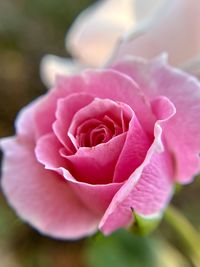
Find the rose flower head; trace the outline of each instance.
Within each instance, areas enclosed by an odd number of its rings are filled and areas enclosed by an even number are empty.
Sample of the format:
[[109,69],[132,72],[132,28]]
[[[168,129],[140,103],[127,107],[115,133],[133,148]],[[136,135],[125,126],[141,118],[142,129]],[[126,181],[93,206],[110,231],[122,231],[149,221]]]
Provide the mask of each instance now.
[[168,204],[174,191],[175,183],[185,184],[191,182],[193,178],[200,170],[200,126],[199,122],[200,112],[200,82],[192,76],[169,66],[165,56],[148,61],[138,58],[128,58],[118,62],[106,69],[90,70],[85,70],[81,74],[67,77],[62,76],[58,77],[54,88],[31,103],[20,112],[16,121],[16,136],[2,139],[1,144],[4,153],[2,181],[2,189],[8,201],[20,217],[42,233],[56,238],[67,239],[76,239],[92,234],[99,229],[105,234],[109,234],[118,229],[128,227],[135,222],[136,215],[147,221],[153,218],[160,218],[164,210]]

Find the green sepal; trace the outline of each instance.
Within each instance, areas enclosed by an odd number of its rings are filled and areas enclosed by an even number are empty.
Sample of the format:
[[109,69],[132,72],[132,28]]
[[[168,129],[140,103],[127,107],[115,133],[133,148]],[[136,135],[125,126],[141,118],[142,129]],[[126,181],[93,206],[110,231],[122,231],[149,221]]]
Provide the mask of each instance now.
[[160,222],[162,218],[162,213],[156,215],[150,216],[145,216],[137,214],[135,211],[133,211],[134,221],[131,227],[131,231],[132,231],[137,234],[144,236],[149,234],[156,229]]

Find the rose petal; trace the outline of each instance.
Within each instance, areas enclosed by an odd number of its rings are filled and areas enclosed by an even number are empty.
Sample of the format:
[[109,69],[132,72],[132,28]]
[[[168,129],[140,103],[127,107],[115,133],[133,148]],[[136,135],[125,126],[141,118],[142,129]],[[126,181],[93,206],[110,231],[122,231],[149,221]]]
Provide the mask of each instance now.
[[[54,89],[52,89],[49,93],[40,97],[33,102],[35,104],[32,109],[29,113],[27,107],[23,109],[19,120],[21,124],[30,124],[33,123],[34,127],[32,127],[36,139],[45,134],[52,132],[52,125],[56,118],[55,116],[57,103],[58,99],[66,97],[66,91],[61,89],[60,90]],[[33,105],[31,103],[29,106]],[[20,128],[20,125],[19,126],[18,128]],[[18,125],[18,120],[17,123]],[[23,125],[21,127],[22,128]]]
[[42,60],[40,64],[40,72],[41,78],[45,85],[49,88],[50,88],[55,85],[56,77],[58,75],[71,75],[77,73],[85,67],[78,62],[74,60],[67,58],[63,58],[53,55],[45,55],[42,59]]
[[196,57],[186,62],[182,67],[183,70],[195,76],[200,80],[200,55],[197,56],[199,57]]
[[[117,156],[120,152],[122,146],[119,142],[123,140],[116,137],[113,147],[116,147],[116,142],[118,143],[118,148],[119,152],[110,150],[108,145],[103,147],[99,145],[96,150],[84,149],[79,149],[77,153],[72,160],[75,166],[75,171],[80,173],[80,176],[87,175],[95,175],[90,177],[93,183],[97,183],[96,178],[98,175],[100,184],[95,184],[95,185],[84,182],[77,181],[76,176],[72,176],[69,171],[67,159],[62,158],[59,153],[60,145],[61,145],[53,134],[48,134],[48,135],[41,137],[37,143],[36,152],[37,159],[43,164],[47,170],[52,170],[60,174],[65,177],[68,181],[69,185],[76,194],[78,198],[80,198],[93,212],[99,216],[102,216],[108,206],[114,195],[119,189],[123,183],[108,183],[109,181],[105,179],[108,170],[110,162],[113,169],[113,163],[112,165],[113,158]],[[107,152],[105,155],[105,149]],[[102,184],[104,182],[107,184]]]
[[[115,165],[119,155],[123,146],[126,135],[117,136],[112,139],[108,142],[97,146],[94,148],[81,148],[73,155],[64,154],[67,162],[64,162],[60,156],[59,151],[62,147],[53,134],[49,134],[40,138],[38,142],[37,141],[36,154],[38,159],[41,163],[45,164],[46,168],[56,168],[63,167],[67,168],[69,165],[66,163],[70,161],[70,170],[75,178],[80,181],[95,184],[100,184],[112,182]],[[108,100],[101,100],[97,99],[80,111],[85,111],[86,115],[92,116],[91,112],[88,111],[88,107],[90,109],[91,104],[93,108],[96,107],[100,111],[104,113],[103,107],[107,107],[109,110],[112,103],[112,107],[118,108],[118,106],[115,102]],[[64,108],[66,107],[70,108],[70,106],[66,105],[66,98],[65,100],[61,100]],[[63,113],[60,113],[60,118],[64,118]],[[74,99],[75,95],[72,97],[68,98],[68,100]],[[104,103],[104,105],[99,106],[98,103]],[[77,117],[78,113],[77,112],[73,120]],[[62,127],[65,127],[64,122]],[[81,94],[80,97],[81,100]]]
[[160,95],[167,96],[174,104],[177,110],[176,115],[168,123],[165,130],[165,138],[170,150],[173,154],[176,166],[175,178],[178,182],[187,183],[191,181],[192,177],[200,171],[200,160],[199,156],[200,148],[200,124],[198,123],[200,114],[200,83],[193,77],[181,71],[174,69],[167,65],[163,59],[159,59],[153,60],[149,63],[139,60],[133,60],[131,59],[118,64],[114,68],[127,74],[134,78],[143,90],[146,96],[152,99]]
[[[68,96],[71,92],[63,88],[54,88],[47,94],[42,96],[35,100],[35,104],[33,109],[32,110],[33,114],[31,114],[31,118],[34,125],[34,131],[37,139],[41,136],[49,133],[52,132],[52,125],[56,119],[56,114],[57,104],[58,100],[59,100]],[[23,122],[24,123],[29,123],[25,121],[28,120],[30,115],[30,113],[28,114],[21,114]],[[81,86],[82,86],[81,79],[77,79],[77,82],[75,82],[75,87],[80,85]],[[70,85],[70,81],[73,77],[70,79],[69,77],[69,87]],[[24,112],[26,113],[27,109],[25,107]]]
[[45,167],[45,168],[51,170],[57,168],[62,167],[67,169],[69,165],[66,159],[65,159],[60,155],[59,151],[63,148],[62,144],[61,144],[53,133],[49,133],[39,138],[36,144],[35,150],[35,154],[38,161],[46,166]]
[[73,192],[66,181],[59,175],[50,171],[46,170],[37,162],[33,153],[34,149],[31,143],[14,138],[3,139],[1,144],[5,153],[3,168],[2,187],[5,194],[10,204],[23,219],[32,225],[42,233],[57,238],[77,239],[95,232],[99,218],[86,208],[85,206]]
[[162,213],[170,199],[173,191],[173,182],[170,178],[172,174],[171,167],[171,163],[168,156],[163,153],[162,154],[158,154],[151,157],[150,162],[143,170],[139,181],[136,185],[131,192],[127,192],[128,188],[131,184],[126,184],[121,190],[121,196],[123,200],[119,199],[120,197],[120,193],[118,192],[113,199],[111,204],[105,214],[100,224],[100,230],[105,234],[109,234],[114,231],[121,227],[127,226],[133,221],[133,217],[132,212],[133,210],[138,214],[145,216],[154,216],[158,213]]
[[[149,1],[143,0],[133,0],[134,10],[135,15],[137,24],[135,25],[138,26],[140,25],[140,22],[143,23],[143,21],[153,14],[154,14],[157,9],[159,5],[159,4],[163,2],[163,0],[147,0]],[[133,25],[132,26],[133,28]]]
[[34,111],[38,104],[37,101],[38,101],[36,98],[36,100],[32,102],[28,105],[20,110],[20,111],[16,119],[15,124],[16,131],[18,135],[22,136],[27,139],[31,141],[35,141],[36,137],[35,125],[34,120]]
[[129,124],[129,128],[124,146],[123,147],[117,163],[115,168],[114,179],[115,182],[123,181],[129,177],[133,172],[143,161],[150,146],[151,142],[151,138],[145,133],[137,119],[135,115],[134,114]]
[[[31,108],[32,104],[33,106],[30,113],[26,107],[20,114],[20,117],[16,123],[28,125],[31,119],[34,127],[29,126],[34,132],[33,134],[36,139],[45,134],[52,132],[52,123],[56,120],[55,113],[56,113],[57,101],[70,95],[76,93],[85,93],[90,94],[95,97],[104,98],[110,98],[110,99],[126,103],[133,107],[137,116],[149,132],[152,128],[155,119],[152,115],[149,104],[145,102],[145,98],[140,89],[131,79],[124,75],[112,70],[86,71],[82,75],[69,77],[59,77],[57,80],[57,87],[51,90],[48,94],[41,97],[28,106]],[[23,130],[21,126],[22,133],[25,130]],[[16,128],[20,128],[20,126]]]
[[[164,148],[161,140],[162,134],[162,127],[171,119],[175,112],[175,110],[171,102],[166,99],[165,108],[167,104],[170,105],[169,109],[163,109],[160,114],[162,119],[156,122],[154,131],[155,137],[154,141],[147,153],[145,160],[133,173],[116,194],[99,225],[100,228],[106,235],[121,227],[128,226],[133,221],[132,210],[135,210],[137,214],[145,215],[153,215],[157,213],[162,213],[170,198],[173,190],[173,168],[171,158],[167,151],[161,152]],[[169,110],[171,110],[171,114],[169,114]]]
[[109,0],[100,1],[82,12],[75,21],[67,35],[66,40],[66,46],[69,51],[77,58],[81,61],[91,66],[99,66],[105,62],[112,51],[115,44],[122,34],[131,27],[134,22],[134,17],[133,0],[125,0],[121,1]]
[[99,144],[108,142],[113,136],[113,134],[111,130],[109,128],[102,124],[100,124],[100,125],[96,127],[96,128],[91,131],[90,136],[90,144],[92,144],[92,146],[97,146]]
[[107,184],[112,182],[115,165],[124,143],[127,134],[123,134],[114,138],[108,142],[99,145],[94,148],[81,147],[74,155],[68,156],[60,143],[57,139],[54,134],[51,133],[41,137],[37,142],[35,150],[36,155],[37,159],[40,163],[44,164],[46,169],[55,170],[62,167],[69,170],[76,180],[81,181],[88,183],[95,184]]
[[73,94],[68,96],[68,97],[58,100],[56,112],[56,120],[53,124],[53,128],[54,132],[59,140],[65,147],[71,149],[73,152],[73,148],[70,140],[68,136],[68,130],[71,123],[71,121],[73,117],[76,113],[80,109],[86,106],[90,103],[91,103],[94,98],[90,95],[81,93],[79,94]]
[[[117,103],[109,99],[103,99],[95,98],[92,102],[78,111],[77,112],[72,119],[68,134],[71,140],[76,147],[78,146],[76,138],[78,130],[80,129],[80,125],[84,124],[85,121],[90,122],[91,120],[91,129],[93,126],[93,122],[94,118],[96,119],[103,120],[104,116],[107,116],[111,118],[117,122],[115,123],[121,126],[121,134],[123,131],[123,124],[126,123],[127,125],[131,117],[131,110],[129,106],[123,103]],[[122,113],[124,114],[124,118],[122,118]],[[89,127],[90,123],[88,126]]]
[[111,201],[122,185],[123,183],[98,184],[95,185],[77,181],[72,177],[68,171],[62,168],[59,169],[59,170],[68,182],[71,187],[77,195],[83,202],[86,206],[90,208],[97,216],[101,216],[102,217],[111,202]]
[[101,98],[105,99],[106,98],[116,101],[123,102],[129,105],[134,111],[141,124],[142,124],[147,132],[152,132],[155,119],[151,111],[150,104],[146,99],[143,93],[136,83],[126,75],[120,73],[113,70],[89,70],[91,71],[86,71],[80,76],[75,76],[70,78],[70,79],[63,76],[58,77],[57,82],[57,87],[61,90],[65,90],[68,94],[72,93],[83,92],[91,94],[95,97]]
[[71,171],[73,175],[77,180],[93,184],[107,184],[113,181],[113,177],[114,171],[117,160],[123,147],[126,136],[125,133],[111,139],[111,140],[106,143],[103,143],[91,148],[89,147],[80,147],[76,153],[76,154],[69,156],[65,156],[67,160],[71,163]]
[[[40,66],[40,72],[41,78],[45,85],[49,88],[55,85],[56,75],[67,75],[77,73],[88,65],[89,66],[99,66],[106,62],[113,50],[116,44],[124,33],[129,30],[137,27],[142,20],[152,14],[160,0],[149,0],[148,3],[144,0],[126,0],[118,2],[114,0],[105,0],[93,5],[81,13],[72,25],[72,26],[66,37],[66,48],[79,60],[72,60],[68,58],[64,58],[53,55],[45,55],[42,59]],[[87,64],[82,64],[84,62]]]
[[199,30],[200,18],[199,14],[200,10],[200,0],[166,0],[163,5],[159,13],[155,15],[153,21],[146,29],[145,33],[141,34],[140,29],[132,32],[131,34],[133,38],[128,38],[120,44],[113,58],[115,62],[123,58],[126,54],[137,56],[139,56],[150,59],[156,56],[160,53],[165,52],[169,53],[169,59],[170,63],[177,66],[182,64],[191,58],[193,58],[200,53],[200,39]]

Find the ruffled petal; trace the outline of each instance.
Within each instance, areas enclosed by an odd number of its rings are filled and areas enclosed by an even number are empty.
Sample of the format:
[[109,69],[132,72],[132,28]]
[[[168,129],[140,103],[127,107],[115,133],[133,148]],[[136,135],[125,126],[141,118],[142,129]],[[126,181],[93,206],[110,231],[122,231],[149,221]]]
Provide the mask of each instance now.
[[60,153],[60,150],[63,149],[63,146],[56,137],[53,133],[49,133],[39,138],[36,144],[35,150],[35,154],[37,159],[40,163],[44,164],[45,168],[50,170],[61,167],[68,169],[69,165],[65,158],[62,157]]
[[148,98],[153,100],[155,98],[162,95],[168,97],[176,107],[177,113],[167,125],[164,134],[170,151],[173,155],[176,167],[175,179],[181,183],[187,183],[191,181],[194,175],[196,175],[200,170],[200,160],[199,156],[200,150],[200,134],[199,136],[200,128],[199,120],[200,114],[200,84],[198,80],[191,76],[177,69],[174,69],[168,65],[162,57],[157,59],[153,60],[148,63],[139,59],[130,59],[117,64],[114,68],[134,78]]
[[154,123],[155,123],[155,118],[152,114],[150,104],[143,93],[140,87],[135,83],[134,79],[132,79],[126,75],[117,71],[111,70],[87,70],[81,75],[68,78],[63,76],[58,77],[57,82],[57,87],[61,90],[65,90],[68,94],[72,93],[83,92],[90,94],[96,97],[104,99],[107,98],[116,101],[123,102],[129,105],[134,111],[136,115],[140,122],[144,127],[147,132],[152,132]]
[[113,182],[113,176],[116,163],[123,147],[126,136],[125,133],[111,139],[109,142],[103,143],[91,148],[89,147],[83,147],[79,148],[75,154],[70,156],[66,156],[66,158],[70,163],[70,170],[73,175],[77,180],[82,181],[93,184],[107,184]]
[[94,100],[93,96],[86,94],[81,93],[79,94],[73,94],[68,96],[68,97],[58,100],[56,112],[56,120],[53,124],[53,130],[55,134],[59,140],[66,148],[74,150],[73,149],[72,144],[68,136],[68,131],[72,120],[77,111],[86,106]]
[[59,175],[51,171],[45,170],[41,164],[36,161],[33,151],[34,151],[32,144],[24,140],[13,138],[3,139],[1,144],[5,153],[3,167],[2,188],[11,206],[15,209],[19,216],[29,223],[42,233],[56,238],[67,239],[77,239],[91,234],[96,231],[99,217],[92,212],[83,204],[70,187],[66,180],[65,180]]
[[35,150],[38,161],[45,165],[45,168],[51,170],[56,170],[59,172],[59,168],[63,168],[69,170],[71,174],[77,181],[81,181],[86,183],[97,184],[109,184],[113,179],[113,175],[115,166],[120,153],[123,147],[124,142],[126,137],[126,133],[121,135],[113,138],[113,139],[106,143],[101,144],[93,148],[88,148],[84,147],[80,148],[74,155],[69,156],[63,148],[59,141],[56,138],[54,134],[49,134],[42,137],[38,140],[37,145]]
[[[117,157],[122,148],[119,140],[116,139],[117,143],[112,144],[110,149],[108,144],[106,147],[98,146],[96,150],[88,149],[80,149],[77,153],[71,160],[71,165],[70,163],[69,157],[61,157],[62,153],[60,154],[61,145],[53,134],[49,134],[40,138],[37,144],[36,153],[37,160],[44,165],[46,170],[50,170],[59,174],[66,179],[69,186],[79,199],[94,213],[102,217],[116,192],[118,191],[122,184],[123,183],[109,183],[107,176],[111,171],[113,167],[112,161]],[[118,146],[118,151],[111,151]],[[90,179],[92,184],[86,182]],[[79,181],[80,176],[83,181]],[[104,153],[106,149],[107,153]]]
[[33,135],[35,139],[39,138],[41,136],[52,132],[52,125],[56,120],[56,112],[58,100],[65,98],[72,94],[76,93],[80,94],[83,93],[92,95],[94,97],[103,98],[108,98],[112,100],[127,103],[135,112],[140,121],[147,131],[151,132],[152,130],[155,119],[152,114],[149,103],[146,100],[141,90],[135,82],[127,76],[112,70],[100,70],[94,71],[86,71],[81,75],[76,75],[69,77],[59,76],[57,79],[56,87],[47,94],[38,98],[32,103],[21,111],[17,123],[17,127],[19,131],[23,132],[29,129],[29,130],[33,131]]
[[152,141],[150,137],[146,134],[138,121],[135,115],[133,115],[129,125],[129,131],[128,129],[126,140],[123,147],[115,168],[114,179],[115,182],[123,181],[129,177],[133,172],[143,161],[150,146]]
[[[175,113],[175,109],[173,105],[170,101],[162,99],[162,102],[165,103],[165,108],[160,113],[161,119],[156,122],[154,131],[155,139],[148,151],[145,159],[142,164],[138,167],[115,195],[104,216],[100,223],[99,227],[106,235],[119,228],[127,226],[133,221],[132,210],[133,210],[138,214],[145,216],[152,216],[156,214],[161,213],[168,203],[173,191],[173,166],[171,156],[167,151],[163,151],[164,148],[162,140],[162,127],[170,121]],[[160,100],[158,100],[157,104],[160,104]],[[166,109],[167,105],[169,109]]]
[[[92,102],[78,111],[77,112],[72,119],[68,134],[70,138],[76,147],[79,147],[78,141],[80,134],[86,132],[91,133],[91,130],[95,128],[96,123],[102,127],[104,125],[113,132],[113,136],[115,136],[115,132],[106,122],[105,116],[106,116],[112,119],[118,127],[119,133],[125,132],[125,127],[127,130],[130,119],[132,115],[132,110],[129,106],[124,103],[115,102],[109,99],[103,99],[95,98]],[[92,139],[90,144],[83,146],[90,146],[90,147],[94,146],[92,143]]]

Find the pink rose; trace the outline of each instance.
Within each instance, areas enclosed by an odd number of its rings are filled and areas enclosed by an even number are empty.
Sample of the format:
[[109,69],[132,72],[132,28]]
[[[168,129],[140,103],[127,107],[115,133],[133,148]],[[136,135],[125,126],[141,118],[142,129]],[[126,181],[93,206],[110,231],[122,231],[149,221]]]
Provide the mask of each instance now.
[[190,182],[192,178],[200,169],[199,153],[200,149],[200,128],[199,124],[200,108],[200,83],[193,77],[167,65],[165,58],[161,57],[148,62],[141,59],[130,59],[119,62],[108,69],[102,70],[88,70],[79,75],[68,77],[59,77],[55,87],[45,95],[39,98],[21,111],[16,122],[16,136],[3,139],[1,143],[4,153],[2,185],[3,190],[10,204],[21,218],[28,222],[42,233],[58,238],[69,239],[76,239],[94,233],[99,228],[103,233],[108,234],[121,227],[128,227],[134,220],[133,212],[146,219],[161,216],[172,195],[175,182],[184,184]]

